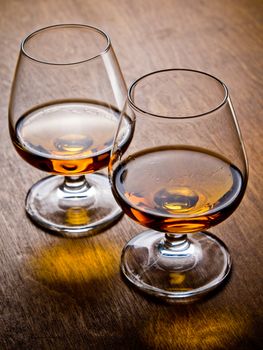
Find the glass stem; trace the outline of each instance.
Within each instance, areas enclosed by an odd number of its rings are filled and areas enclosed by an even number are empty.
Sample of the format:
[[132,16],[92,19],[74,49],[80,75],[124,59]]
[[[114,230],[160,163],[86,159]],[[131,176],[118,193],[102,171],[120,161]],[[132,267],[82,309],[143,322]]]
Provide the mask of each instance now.
[[169,256],[174,256],[182,253],[187,251],[189,249],[190,243],[187,237],[187,234],[182,234],[178,235],[174,234],[166,233],[164,239],[160,242],[159,246],[159,250],[162,255]]
[[76,193],[77,194],[81,193],[86,192],[89,190],[90,186],[87,181],[85,175],[81,175],[79,176],[66,176],[65,175],[63,184],[62,184],[60,189],[64,192],[70,193],[72,194]]

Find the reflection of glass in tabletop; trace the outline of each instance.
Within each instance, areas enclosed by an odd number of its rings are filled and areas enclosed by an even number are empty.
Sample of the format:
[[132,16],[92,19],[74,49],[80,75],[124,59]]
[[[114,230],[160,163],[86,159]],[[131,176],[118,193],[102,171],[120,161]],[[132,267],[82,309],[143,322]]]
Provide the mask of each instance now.
[[120,151],[121,135],[117,133],[109,168],[114,196],[125,212],[138,223],[151,229],[133,238],[124,248],[122,258],[122,270],[128,279],[142,290],[155,295],[181,301],[197,297],[214,288],[222,282],[230,271],[231,261],[229,253],[223,242],[213,235],[203,231],[225,220],[237,207],[243,196],[247,181],[247,163],[243,145],[233,108],[226,86],[216,78],[203,72],[181,69],[173,69],[150,73],[135,81],[129,90],[129,103],[125,110],[125,114],[136,114],[136,124],[133,138],[126,152]]
[[[81,236],[100,231],[110,225],[121,216],[121,210],[112,196],[107,177],[99,173],[92,174],[108,165],[113,140],[127,92],[127,90],[108,36],[100,30],[93,27],[82,25],[58,25],[42,29],[30,35],[23,41],[12,88],[9,118],[10,132],[14,146],[22,158],[37,168],[55,175],[41,180],[30,189],[26,201],[26,210],[31,219],[41,226],[66,236]],[[121,148],[125,149],[128,145],[131,134],[131,125],[127,115],[121,132],[122,136]]]

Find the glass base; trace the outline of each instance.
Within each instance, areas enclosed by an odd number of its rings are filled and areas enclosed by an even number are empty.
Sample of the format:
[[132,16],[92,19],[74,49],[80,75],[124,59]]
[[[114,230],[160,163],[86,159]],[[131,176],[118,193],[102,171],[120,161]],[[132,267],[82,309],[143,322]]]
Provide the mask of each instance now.
[[231,268],[231,258],[227,248],[224,243],[212,234],[205,232],[201,232],[177,237],[185,237],[185,240],[181,239],[180,244],[176,243],[171,250],[165,241],[165,234],[152,230],[148,230],[135,237],[127,243],[123,250],[121,261],[121,268],[123,273],[127,279],[142,291],[161,298],[181,302],[188,302],[197,299],[220,285],[225,279],[229,273]]
[[76,177],[50,176],[41,180],[34,185],[29,191],[26,198],[26,212],[32,221],[41,227],[63,236],[72,238],[86,236],[97,233],[114,224],[122,215],[122,211],[115,201],[113,197],[108,179],[105,175],[99,173],[84,175]]

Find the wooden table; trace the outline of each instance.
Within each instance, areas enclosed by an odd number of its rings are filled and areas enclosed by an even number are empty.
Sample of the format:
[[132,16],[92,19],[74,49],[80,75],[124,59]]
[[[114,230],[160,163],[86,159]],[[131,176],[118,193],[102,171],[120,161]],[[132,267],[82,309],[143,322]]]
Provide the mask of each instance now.
[[[262,168],[262,39],[263,4],[260,0],[46,0],[0,0],[0,105],[1,127],[0,131],[1,183],[0,192],[1,306],[0,349],[7,349],[199,349],[259,349],[261,344],[263,305],[262,262],[262,199],[263,195]],[[33,225],[27,218],[24,211],[24,198],[29,187],[44,174],[29,166],[16,154],[9,139],[7,123],[7,110],[10,88],[21,39],[31,31],[50,24],[67,22],[92,24],[105,30],[110,35],[127,83],[152,70],[171,67],[185,67],[203,70],[218,76],[229,86],[243,135],[250,164],[250,174],[248,187],[241,205],[231,217],[213,230],[230,248],[234,263],[232,275],[225,287],[208,298],[190,305],[171,305],[143,296],[125,283],[119,272],[119,262],[121,250],[126,241],[140,231],[140,227],[125,217],[111,229],[94,237],[77,240],[62,239],[45,233]]]

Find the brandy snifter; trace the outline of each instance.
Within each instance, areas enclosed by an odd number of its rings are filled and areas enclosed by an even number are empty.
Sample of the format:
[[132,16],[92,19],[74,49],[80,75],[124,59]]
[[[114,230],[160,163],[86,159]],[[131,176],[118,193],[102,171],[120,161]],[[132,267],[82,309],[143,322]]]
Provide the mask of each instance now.
[[[40,226],[63,236],[78,237],[96,233],[111,225],[121,216],[122,212],[112,195],[107,175],[96,172],[108,166],[113,139],[127,93],[127,89],[108,35],[98,28],[80,24],[61,24],[40,29],[31,34],[22,41],[20,52],[11,91],[9,111],[9,123],[11,139],[19,155],[32,166],[51,174],[37,183],[29,190],[26,200],[26,212],[33,221]],[[121,148],[125,149],[128,146],[131,134],[131,123],[127,117],[120,132],[122,135]]]
[[[128,102],[124,108],[115,140],[109,166],[109,173],[113,194],[125,213],[132,219],[148,229],[130,240],[123,250],[121,264],[122,271],[128,280],[143,291],[157,296],[178,301],[187,301],[197,298],[218,286],[229,274],[231,266],[231,257],[225,244],[217,237],[206,230],[225,220],[236,210],[245,192],[248,175],[248,167],[244,147],[233,106],[226,85],[214,76],[203,72],[189,69],[167,69],[150,73],[136,80],[128,90]],[[134,133],[129,148],[121,150],[122,128],[125,123],[125,115],[131,116],[134,126]]]

